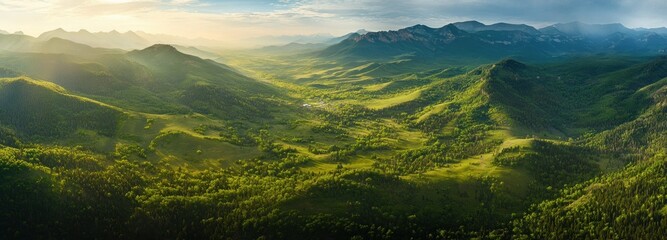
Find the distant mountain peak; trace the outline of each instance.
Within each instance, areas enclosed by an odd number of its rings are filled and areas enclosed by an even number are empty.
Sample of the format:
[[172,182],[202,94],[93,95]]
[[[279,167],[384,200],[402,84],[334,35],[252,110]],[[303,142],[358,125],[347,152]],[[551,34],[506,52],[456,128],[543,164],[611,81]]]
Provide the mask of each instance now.
[[42,38],[46,39],[51,38],[55,36],[60,36],[64,34],[65,34],[69,33],[62,28],[58,28],[53,30],[45,32],[39,35],[38,38]]
[[434,29],[438,32],[438,34],[442,35],[444,34],[449,36],[450,37],[460,36],[465,34],[466,33],[456,26],[452,24],[448,24],[438,29]]
[[427,42],[434,41],[438,41],[438,39],[453,39],[463,34],[463,32],[455,26],[450,24],[439,28],[433,28],[420,24],[401,29],[389,31],[371,32],[363,35],[355,34],[351,35],[348,39],[354,42],[379,42],[392,43],[404,41]]
[[471,26],[482,27],[486,26],[486,25],[478,21],[474,20],[469,20],[471,21],[467,21],[454,23],[452,24],[459,25],[467,25]]
[[458,22],[461,23],[473,24],[486,25],[476,20],[470,20],[468,21]]
[[499,23],[496,23],[489,26],[527,26],[529,25],[523,24],[516,24],[501,22],[497,22]]
[[115,48],[127,50],[140,49],[150,46],[151,42],[135,34],[122,34],[115,30],[108,32],[92,32],[86,29],[81,29],[77,31],[73,31],[69,32],[61,28],[55,29],[55,30],[44,32],[36,38],[43,41],[56,37],[87,45],[98,48]]
[[173,51],[178,52],[178,50],[176,48],[171,45],[167,44],[155,44],[142,50],[140,51]]
[[515,24],[502,22],[496,23],[490,25],[486,25],[480,22],[476,21],[467,21],[463,22],[451,23],[458,28],[464,31],[472,33],[482,31],[518,31],[525,32],[531,34],[539,34],[539,31],[533,27],[525,24]]
[[520,62],[510,58],[506,58],[508,59],[504,59],[499,62],[495,64],[495,67],[514,71],[526,68],[526,65]]
[[129,53],[131,54],[147,56],[153,56],[166,54],[173,55],[186,55],[179,51],[173,46],[166,44],[155,44],[151,46],[140,50],[135,50]]
[[453,24],[448,24],[446,25],[445,25],[439,29],[457,30],[462,30],[455,25]]
[[42,35],[48,34],[59,33],[67,33],[67,31],[66,31],[62,28],[58,28],[56,29],[42,33]]
[[432,28],[422,24],[417,24],[415,25],[414,25],[410,27],[404,28],[406,30],[413,30],[417,29],[424,30],[430,30],[434,28]]
[[609,35],[617,32],[620,33],[629,33],[634,31],[626,27],[622,24],[618,23],[602,24],[590,24],[584,23],[577,21],[565,23],[558,23],[550,26],[564,33],[574,35],[600,36]]
[[625,27],[623,24],[619,23],[614,23],[596,24],[586,23],[579,21],[570,21],[572,22],[561,23],[557,23],[553,25],[555,26],[572,25],[589,27],[590,26],[598,26],[617,27]]
[[[429,27],[425,25],[419,24],[413,26],[398,30],[397,32],[401,34],[409,33],[411,35],[430,35],[434,32],[434,28]],[[405,37],[410,37],[407,35],[405,35]]]

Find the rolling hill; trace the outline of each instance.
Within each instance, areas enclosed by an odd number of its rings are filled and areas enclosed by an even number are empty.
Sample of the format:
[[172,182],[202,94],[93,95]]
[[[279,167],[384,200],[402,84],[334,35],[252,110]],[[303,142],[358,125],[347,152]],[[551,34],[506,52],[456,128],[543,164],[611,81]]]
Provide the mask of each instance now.
[[95,101],[68,94],[63,88],[51,83],[33,80],[25,77],[6,79],[0,80],[0,107],[1,111],[0,124],[9,127],[17,132],[19,136],[28,139],[55,139],[64,138],[81,130],[90,130],[100,135],[109,137],[115,135],[119,124],[124,119],[124,113],[115,108],[100,103]]
[[150,69],[155,81],[150,87],[154,92],[166,94],[176,91],[180,93],[179,102],[201,113],[208,114],[214,114],[219,117],[244,116],[260,116],[262,112],[267,112],[266,106],[272,104],[264,98],[280,95],[278,91],[268,85],[247,77],[222,64],[209,60],[205,60],[181,53],[173,47],[168,45],[155,45],[145,49],[129,52],[127,55],[129,59],[137,62]]

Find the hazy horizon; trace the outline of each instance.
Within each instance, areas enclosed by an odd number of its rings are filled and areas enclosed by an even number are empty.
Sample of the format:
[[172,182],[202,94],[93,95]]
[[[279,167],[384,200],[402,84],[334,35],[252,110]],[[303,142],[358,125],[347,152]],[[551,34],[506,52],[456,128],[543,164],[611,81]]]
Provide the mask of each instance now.
[[577,21],[594,24],[620,23],[630,28],[644,27],[649,28],[667,26],[667,19],[661,14],[667,11],[667,3],[655,0],[633,1],[622,0],[606,1],[595,0],[578,2],[572,0],[560,1],[509,1],[459,0],[442,2],[421,0],[406,2],[391,0],[386,1],[368,0],[340,0],[336,1],[302,0],[215,1],[205,0],[100,0],[84,1],[60,0],[23,1],[0,1],[0,13],[11,21],[0,22],[0,30],[11,32],[21,31],[28,35],[37,36],[41,33],[59,28],[74,32],[85,29],[91,32],[128,31],[141,31],[154,34],[165,34],[189,38],[203,38],[220,41],[232,47],[247,47],[255,44],[252,40],[266,36],[323,35],[340,36],[361,29],[372,31],[393,30],[417,24],[438,27],[454,22],[475,20],[488,24],[499,22],[523,23],[538,27],[544,27],[555,23]]

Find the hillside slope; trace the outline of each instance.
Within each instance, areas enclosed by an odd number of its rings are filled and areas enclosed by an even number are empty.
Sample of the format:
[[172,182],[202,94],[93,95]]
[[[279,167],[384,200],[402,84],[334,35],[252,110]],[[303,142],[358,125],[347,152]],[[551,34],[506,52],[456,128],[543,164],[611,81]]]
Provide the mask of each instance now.
[[70,95],[59,86],[45,82],[33,80],[25,77],[10,79],[0,79],[0,124],[15,130],[20,136],[30,139],[54,139],[63,138],[76,133],[79,130],[89,130],[103,136],[112,136],[116,133],[117,127],[124,115],[121,111],[106,105],[87,99]]
[[513,236],[518,239],[527,238],[554,239],[584,239],[589,238],[612,239],[661,239],[667,232],[666,202],[663,196],[667,193],[664,187],[667,183],[667,164],[664,153],[648,161],[635,164],[622,171],[604,176],[572,187],[562,191],[557,199],[546,201],[535,206],[522,218],[514,221]]
[[267,107],[277,103],[266,100],[273,97],[281,99],[284,95],[273,87],[245,76],[228,66],[212,61],[184,54],[167,45],[158,45],[129,53],[99,52],[85,45],[77,44],[55,38],[45,42],[54,45],[68,43],[60,49],[66,54],[54,54],[47,49],[34,49],[40,53],[9,52],[0,54],[0,67],[4,68],[36,78],[53,82],[75,93],[107,103],[135,111],[153,113],[179,113],[196,112],[215,115],[219,117],[228,118],[256,116],[270,117],[260,112],[269,112]]
[[206,114],[213,114],[219,117],[229,118],[235,115],[247,117],[252,116],[268,116],[259,113],[268,111],[268,106],[273,105],[266,99],[275,96],[281,96],[280,92],[268,85],[245,76],[222,64],[181,53],[173,47],[168,45],[155,45],[148,48],[127,53],[128,59],[135,61],[149,68],[155,80],[150,86],[151,91],[158,93],[179,92],[178,102],[196,111]]

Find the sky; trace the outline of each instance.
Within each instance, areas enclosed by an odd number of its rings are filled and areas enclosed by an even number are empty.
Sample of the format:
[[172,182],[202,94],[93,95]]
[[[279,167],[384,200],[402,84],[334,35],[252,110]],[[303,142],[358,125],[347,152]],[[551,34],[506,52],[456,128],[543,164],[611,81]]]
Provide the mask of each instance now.
[[663,0],[439,0],[244,0],[34,0],[0,0],[0,30],[19,31],[35,36],[45,31],[61,28],[70,31],[85,29],[95,32],[117,30],[123,32],[128,30],[221,40],[229,43],[242,45],[244,41],[262,36],[329,34],[338,36],[361,29],[372,31],[397,29],[422,23],[432,27],[440,27],[448,23],[459,21],[476,20],[489,24],[497,22],[524,23],[538,27],[542,27],[559,22],[579,21],[589,23],[612,23],[619,22],[629,27],[658,27],[667,26],[667,1]]

